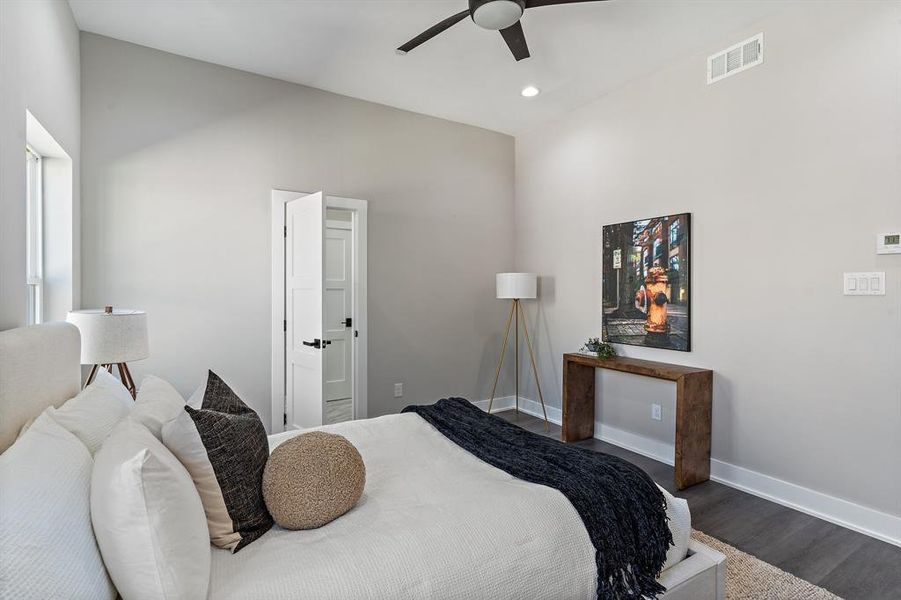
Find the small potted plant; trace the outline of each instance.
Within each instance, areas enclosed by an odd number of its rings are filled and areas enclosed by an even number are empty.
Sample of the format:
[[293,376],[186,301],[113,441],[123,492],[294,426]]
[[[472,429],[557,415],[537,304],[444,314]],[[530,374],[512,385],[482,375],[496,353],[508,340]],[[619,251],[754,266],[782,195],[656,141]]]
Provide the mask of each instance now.
[[599,338],[589,338],[587,342],[582,347],[580,351],[584,353],[594,354],[601,359],[607,359],[616,356],[616,351],[612,345],[607,343],[601,342]]

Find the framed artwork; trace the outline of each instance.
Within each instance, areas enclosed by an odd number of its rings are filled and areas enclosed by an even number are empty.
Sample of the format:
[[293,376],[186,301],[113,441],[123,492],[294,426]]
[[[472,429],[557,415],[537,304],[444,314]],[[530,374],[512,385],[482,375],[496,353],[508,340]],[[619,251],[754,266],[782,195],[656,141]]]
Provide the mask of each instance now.
[[602,339],[607,342],[661,348],[682,351],[691,351],[690,270],[691,266],[690,247],[690,212],[603,226],[602,281]]

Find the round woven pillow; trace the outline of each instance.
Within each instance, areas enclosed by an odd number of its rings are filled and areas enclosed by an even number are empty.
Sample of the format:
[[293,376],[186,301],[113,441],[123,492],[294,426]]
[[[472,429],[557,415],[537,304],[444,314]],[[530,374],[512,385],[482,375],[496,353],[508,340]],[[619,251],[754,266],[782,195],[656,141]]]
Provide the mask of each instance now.
[[322,432],[309,432],[290,439],[279,446],[271,453],[264,471],[262,486],[264,501],[275,522],[285,529],[313,529],[328,523],[352,509],[361,496],[365,485],[365,466],[358,450],[343,436]]

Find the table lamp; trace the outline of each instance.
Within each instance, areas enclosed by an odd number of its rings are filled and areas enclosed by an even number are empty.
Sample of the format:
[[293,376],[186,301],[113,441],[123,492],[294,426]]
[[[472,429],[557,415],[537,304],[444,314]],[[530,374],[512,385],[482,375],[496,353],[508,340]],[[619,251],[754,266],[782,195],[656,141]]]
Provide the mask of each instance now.
[[537,390],[544,415],[546,430],[550,430],[540,385],[536,364],[525,317],[522,311],[521,299],[537,299],[537,275],[533,273],[497,273],[496,278],[496,298],[501,299],[508,299],[512,300],[511,306],[506,326],[503,344],[489,403],[489,414],[492,407],[497,385],[507,348],[511,324],[515,321],[514,333],[515,339],[514,345],[515,351],[515,409],[518,414],[519,386],[519,332],[521,324],[524,333]]
[[134,398],[137,392],[127,363],[147,358],[149,354],[147,319],[145,311],[126,309],[118,309],[108,306],[103,309],[91,309],[72,311],[68,313],[67,320],[79,329],[81,336],[81,363],[93,365],[85,383],[85,387],[93,381],[99,368],[106,368],[111,374],[113,366],[117,367],[120,378],[122,382]]

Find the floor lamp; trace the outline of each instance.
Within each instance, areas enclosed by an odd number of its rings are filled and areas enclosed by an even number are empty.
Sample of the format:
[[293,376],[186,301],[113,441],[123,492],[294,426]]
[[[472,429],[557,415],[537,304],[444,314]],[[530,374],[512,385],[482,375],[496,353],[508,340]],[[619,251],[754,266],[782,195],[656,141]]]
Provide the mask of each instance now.
[[543,399],[533,350],[525,318],[521,304],[521,299],[535,299],[537,295],[537,275],[533,273],[497,273],[496,278],[496,295],[498,299],[508,299],[512,300],[505,331],[503,344],[490,399],[488,411],[490,414],[496,389],[507,348],[511,326],[514,322],[515,376],[515,409],[518,414],[519,388],[519,370],[520,366],[519,353],[519,333],[521,324],[524,333],[536,386],[544,416],[546,430],[549,430],[546,408]]

